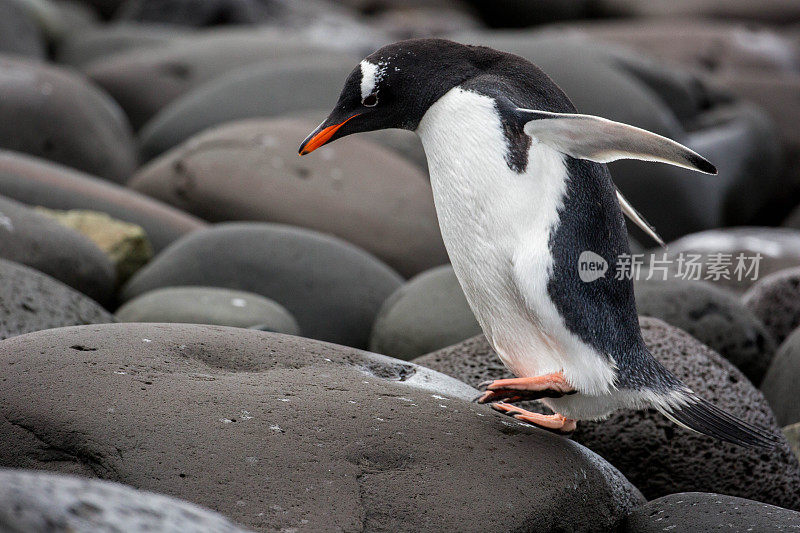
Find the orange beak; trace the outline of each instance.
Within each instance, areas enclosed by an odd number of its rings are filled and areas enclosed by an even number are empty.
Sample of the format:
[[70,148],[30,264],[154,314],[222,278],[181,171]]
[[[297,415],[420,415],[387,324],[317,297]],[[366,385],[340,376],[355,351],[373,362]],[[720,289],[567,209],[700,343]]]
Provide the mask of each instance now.
[[352,116],[340,123],[312,132],[302,143],[299,150],[299,155],[301,156],[309,154],[318,148],[326,144],[340,128],[350,120],[359,115],[357,114]]

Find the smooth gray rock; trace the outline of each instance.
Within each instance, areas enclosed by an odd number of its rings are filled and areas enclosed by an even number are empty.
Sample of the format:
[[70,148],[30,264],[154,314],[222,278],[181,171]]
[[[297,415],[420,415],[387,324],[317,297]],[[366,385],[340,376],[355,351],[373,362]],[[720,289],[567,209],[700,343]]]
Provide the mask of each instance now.
[[131,188],[212,222],[251,220],[295,225],[333,235],[364,248],[407,277],[448,261],[435,213],[431,188],[425,176],[417,167],[391,152],[362,138],[349,138],[303,158],[296,156],[299,143],[317,126],[318,122],[278,119],[252,119],[224,124],[193,137],[139,170],[128,184]]
[[635,282],[635,292],[638,314],[657,318],[685,331],[720,354],[737,367],[757,386],[761,381],[777,348],[775,340],[756,315],[744,306],[734,295],[705,282],[678,280],[652,280]]
[[239,69],[209,83],[174,101],[155,116],[140,130],[139,137],[142,154],[145,159],[149,160],[182,142],[201,131],[224,122],[255,117],[273,117],[309,108],[317,109],[325,104],[334,105],[345,79],[357,64],[358,60],[343,58],[336,60],[306,56],[292,60],[250,66]]
[[4,197],[0,197],[0,257],[28,266],[46,274],[64,283],[97,301],[107,305],[112,301],[116,286],[116,272],[109,258],[90,240],[78,232],[63,226],[45,215],[38,213],[29,207]]
[[165,533],[178,533],[190,530],[197,533],[242,533],[246,531],[219,514],[178,499],[156,493],[142,491],[117,483],[31,470],[0,469],[0,531],[38,533],[68,532],[81,533],[107,533],[123,531],[134,533],[156,532]]
[[77,68],[82,68],[104,58],[137,50],[139,51],[167,46],[190,32],[183,32],[175,28],[156,25],[117,23],[90,28],[85,31],[69,34],[58,46],[56,52],[56,59],[61,63],[73,66]]
[[688,19],[709,18],[742,20],[750,22],[757,21],[779,24],[786,24],[793,21],[800,21],[800,5],[793,0],[762,0],[756,3],[749,0],[601,0],[595,3],[595,15],[639,17],[662,17]]
[[0,340],[30,332],[65,326],[114,322],[113,317],[94,301],[54,279],[33,269],[13,262],[0,259]]
[[370,350],[404,360],[409,360],[467,339],[482,332],[470,308],[451,266],[445,265],[424,272],[414,277],[392,294],[383,304],[373,327],[370,342]]
[[46,467],[64,473],[85,473],[188,500],[221,513],[244,526],[263,531],[291,530],[444,531],[471,529],[478,531],[555,531],[569,524],[572,531],[610,530],[644,500],[636,489],[602,458],[569,440],[515,421],[469,401],[477,391],[456,380],[407,362],[303,338],[234,328],[177,324],[119,324],[51,330],[0,342],[0,373],[6,380],[0,388],[0,430],[5,436],[0,452],[0,465],[28,468]]
[[695,533],[728,532],[735,533],[758,532],[785,532],[796,531],[800,526],[800,512],[746,499],[719,494],[696,492],[687,492],[665,496],[654,500],[633,511],[620,529],[620,533],[661,533],[668,531],[679,533]]
[[34,206],[43,206],[51,209],[68,210],[79,209],[105,212],[115,218],[141,226],[145,231],[155,250],[160,250],[187,233],[206,227],[206,223],[195,217],[131,190],[80,172],[35,158],[12,152],[0,151],[0,195]]
[[748,289],[742,297],[743,304],[755,314],[764,324],[779,344],[783,342],[800,324],[800,267],[775,272],[762,278]]
[[45,59],[45,44],[40,30],[31,14],[16,0],[0,0],[0,53],[5,54],[23,56],[32,59]]
[[367,346],[370,329],[381,304],[402,282],[402,278],[390,268],[360,248],[336,238],[305,229],[277,224],[257,223],[225,223],[189,235],[171,245],[132,278],[123,289],[122,297],[124,302],[154,289],[173,286],[212,286],[253,292],[269,298],[282,305],[296,318],[304,335],[313,338],[359,348]]
[[[626,410],[616,412],[604,421],[580,421],[572,438],[601,455],[621,471],[650,499],[685,491],[716,491],[800,510],[800,464],[785,439],[777,448],[769,450],[747,448],[722,442],[678,427],[654,409],[638,411]],[[655,358],[701,396],[734,415],[779,435],[781,431],[765,398],[738,369],[721,356],[686,333],[657,319],[641,316],[643,337]],[[474,386],[484,381],[513,376],[502,365],[483,335],[419,358],[414,362],[460,379]],[[546,408],[535,402],[528,402],[524,408],[546,412]]]
[[170,287],[145,293],[125,304],[116,311],[115,316],[119,322],[150,322],[206,324],[246,328],[257,326],[260,330],[295,335],[300,335],[298,323],[287,310],[275,302],[254,293],[210,287]]
[[118,106],[109,96],[76,73],[48,65],[7,57],[0,57],[0,123],[0,148],[18,151],[53,161],[120,183],[128,179],[137,166],[137,154],[129,124]]
[[249,70],[262,63],[270,64],[283,61],[296,61],[301,58],[312,57],[321,63],[344,58],[353,65],[358,58],[328,49],[299,38],[292,38],[276,32],[252,31],[205,33],[193,37],[185,36],[160,47],[149,49],[138,49],[104,58],[87,65],[83,69],[92,80],[114,97],[129,117],[134,127],[138,129],[170,103],[211,81],[241,68]]
[[796,329],[780,346],[761,384],[761,390],[769,402],[778,421],[783,426],[800,422],[800,403],[797,396],[797,386],[800,381],[800,329]]

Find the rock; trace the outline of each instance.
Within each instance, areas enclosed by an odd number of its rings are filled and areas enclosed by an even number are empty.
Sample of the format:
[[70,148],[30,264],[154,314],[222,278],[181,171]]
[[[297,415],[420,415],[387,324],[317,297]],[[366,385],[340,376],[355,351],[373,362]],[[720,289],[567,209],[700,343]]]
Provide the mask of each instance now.
[[38,207],[37,210],[53,218],[62,225],[73,229],[89,238],[108,256],[115,267],[118,284],[123,284],[137,271],[153,258],[153,250],[149,240],[142,227],[115,219],[105,213],[88,210],[79,210],[61,211]]
[[251,68],[256,64],[292,61],[313,55],[321,63],[346,58],[351,67],[359,60],[355,57],[323,49],[319,46],[296,38],[287,38],[283,35],[270,32],[230,32],[190,38],[185,37],[169,45],[150,49],[137,49],[105,58],[83,67],[88,76],[117,100],[137,130],[159,111],[173,101],[210,81],[243,67]]
[[0,469],[0,527],[5,531],[25,531],[31,533],[49,533],[55,531],[86,532],[93,531],[127,531],[132,533],[185,531],[189,529],[198,533],[244,533],[245,531],[220,515],[184,501],[151,492],[140,491],[121,484],[75,476],[69,476],[40,471]]
[[652,280],[635,282],[637,310],[639,314],[660,319],[685,331],[730,361],[756,385],[760,383],[777,347],[775,340],[756,315],[748,309],[733,295],[708,283],[699,281],[667,280]]
[[800,422],[791,424],[782,428],[783,433],[790,445],[793,451],[798,458],[800,458]]
[[157,252],[173,241],[191,231],[203,228],[207,225],[197,218],[133,191],[73,170],[19,154],[0,151],[0,194],[27,204],[62,210],[72,209],[102,211],[117,219],[139,225],[143,228]]
[[124,0],[83,0],[83,2],[91,6],[104,18],[110,18],[124,2]]
[[[649,499],[684,491],[715,491],[794,509],[800,508],[800,465],[785,440],[777,449],[767,451],[728,444],[680,428],[654,410],[638,411],[625,410],[613,414],[605,421],[579,423],[573,438],[602,456],[621,471]],[[684,332],[657,319],[642,317],[640,321],[645,341],[655,357],[698,394],[723,409],[747,421],[780,435],[780,428],[763,396],[738,369],[718,354]],[[456,345],[418,358],[415,362],[475,385],[487,380],[513,376],[505,369],[482,335]],[[528,407],[542,411],[542,406],[531,402]]]
[[734,533],[742,533],[756,531],[788,532],[796,530],[800,525],[800,513],[787,509],[751,500],[718,494],[699,492],[688,492],[673,494],[656,499],[633,511],[620,529],[620,533],[651,533],[667,531],[686,532],[705,532],[724,531]]
[[0,327],[0,340],[35,331],[73,325],[113,322],[113,317],[89,297],[77,292],[58,281],[35,270],[13,262],[0,259]]
[[97,21],[96,13],[90,8],[75,0],[61,0],[57,1],[47,0],[15,0],[21,5],[33,16],[43,35],[50,45],[57,45],[67,34],[83,31],[95,25]]
[[755,21],[782,24],[800,20],[800,5],[793,0],[764,0],[754,3],[749,0],[602,0],[594,5],[594,16],[664,17],[694,19],[704,18],[735,19],[751,22]]
[[411,279],[391,295],[383,304],[373,327],[370,342],[370,350],[404,360],[409,360],[467,339],[481,333],[481,329],[470,308],[451,266],[445,265],[424,272]]
[[321,152],[301,159],[296,156],[299,143],[317,126],[316,122],[274,119],[259,119],[228,123],[195,136],[139,170],[129,183],[131,188],[212,222],[246,220],[273,222],[299,226],[334,235],[357,245],[374,254],[405,276],[411,276],[428,268],[448,262],[437,221],[430,185],[418,168],[380,146],[356,137],[345,139]]
[[769,402],[778,421],[782,426],[800,422],[800,405],[797,401],[797,384],[800,377],[800,330],[796,329],[780,346],[761,384],[761,390]]
[[409,363],[303,338],[234,328],[176,324],[115,324],[40,332],[0,343],[0,373],[6,380],[0,388],[0,429],[6,437],[0,451],[0,465],[91,475],[188,500],[221,513],[244,526],[263,531],[289,530],[448,531],[465,529],[554,531],[569,523],[578,531],[609,530],[644,499],[618,472],[595,454],[568,440],[514,421],[468,400],[477,391],[453,379]]
[[118,309],[115,315],[119,322],[151,322],[207,324],[247,328],[257,326],[259,330],[296,335],[300,334],[299,326],[290,313],[276,302],[253,293],[209,287],[171,287],[148,292],[133,299]]
[[[748,227],[709,230],[689,235],[668,244],[669,274],[680,277],[681,272],[689,279],[708,281],[739,294],[743,293],[757,281],[774,272],[796,266],[800,266],[800,231],[783,228]],[[701,265],[695,272],[693,264]],[[683,257],[683,266],[680,265],[680,257]]]
[[466,11],[458,8],[438,6],[432,7],[401,7],[381,12],[373,15],[368,19],[370,24],[386,31],[395,40],[399,40],[415,38],[428,38],[436,36],[444,36],[457,32],[477,29],[483,26],[476,18]]
[[68,35],[57,47],[56,56],[60,63],[82,68],[95,62],[117,54],[121,54],[135,50],[139,51],[167,46],[176,40],[189,34],[173,27],[154,25],[118,23],[90,28],[84,31]]
[[573,34],[586,38],[625,46],[660,59],[716,74],[721,72],[740,73],[755,71],[763,75],[765,71],[794,72],[800,67],[800,56],[791,40],[782,36],[769,26],[757,25],[750,21],[744,22],[712,20],[693,20],[669,18],[640,18],[558,24],[545,29],[558,35]]
[[284,306],[297,320],[304,336],[359,348],[367,346],[370,329],[381,304],[403,281],[394,271],[360,248],[335,238],[305,229],[277,224],[255,223],[225,223],[189,235],[173,244],[133,277],[123,289],[122,297],[124,301],[158,288],[174,286],[209,286],[249,291],[267,297]]
[[743,304],[754,313],[764,324],[779,344],[783,342],[800,324],[800,268],[792,268],[779,271],[764,277],[753,285],[742,297]]
[[0,54],[18,55],[34,59],[43,60],[45,56],[45,45],[41,33],[32,16],[16,0],[0,0]]
[[255,117],[274,117],[309,108],[319,108],[322,102],[336,102],[343,82],[358,62],[343,58],[338,60],[322,59],[307,56],[285,62],[255,65],[237,70],[220,79],[213,81],[178,99],[162,110],[141,129],[139,136],[142,156],[149,160],[204,130],[224,122]]
[[26,206],[10,199],[0,197],[0,256],[4,259],[25,265],[44,273],[79,291],[97,301],[108,305],[113,299],[116,286],[116,274],[110,261],[96,245],[77,232],[63,227],[48,217],[38,213]]
[[540,0],[534,3],[523,0],[469,0],[469,2],[476,10],[486,24],[493,27],[525,27],[562,20],[568,20],[588,18],[592,15],[594,2],[590,0]]
[[457,38],[466,42],[487,45],[523,56],[537,64],[566,92],[580,112],[599,116],[637,126],[674,139],[702,154],[718,167],[719,175],[714,177],[702,176],[685,169],[639,161],[618,161],[608,165],[614,180],[626,197],[668,241],[686,234],[720,226],[750,224],[775,197],[785,193],[784,181],[780,174],[782,161],[776,128],[767,115],[750,104],[712,90],[704,79],[678,67],[656,61],[622,48],[606,45],[569,35],[558,37],[550,33],[517,32],[460,33]]
[[41,157],[117,182],[125,182],[137,167],[136,151],[128,123],[118,107],[108,96],[77,74],[54,67],[8,57],[0,57],[0,100],[4,103],[0,108],[0,147]]

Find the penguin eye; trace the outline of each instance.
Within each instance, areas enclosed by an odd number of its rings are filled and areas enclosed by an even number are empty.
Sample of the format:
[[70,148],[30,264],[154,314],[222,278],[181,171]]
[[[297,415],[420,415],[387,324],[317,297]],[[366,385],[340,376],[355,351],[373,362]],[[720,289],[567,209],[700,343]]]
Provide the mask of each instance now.
[[362,104],[367,107],[374,107],[378,102],[377,95],[374,93],[369,95],[362,99]]

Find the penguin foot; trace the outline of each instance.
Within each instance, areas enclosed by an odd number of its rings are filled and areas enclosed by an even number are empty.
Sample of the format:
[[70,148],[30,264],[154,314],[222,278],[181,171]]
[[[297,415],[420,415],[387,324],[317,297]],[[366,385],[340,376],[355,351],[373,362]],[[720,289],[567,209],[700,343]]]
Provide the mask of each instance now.
[[543,429],[562,434],[566,434],[574,432],[576,428],[576,420],[567,418],[559,414],[547,415],[531,412],[509,404],[504,402],[491,403],[491,407],[497,411],[508,415],[518,420],[529,423]]
[[479,387],[486,386],[486,392],[475,401],[479,403],[487,403],[503,400],[509,403],[520,401],[536,400],[544,398],[556,398],[577,392],[567,382],[562,373],[560,372],[540,376],[504,379],[482,383]]

